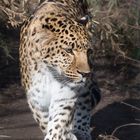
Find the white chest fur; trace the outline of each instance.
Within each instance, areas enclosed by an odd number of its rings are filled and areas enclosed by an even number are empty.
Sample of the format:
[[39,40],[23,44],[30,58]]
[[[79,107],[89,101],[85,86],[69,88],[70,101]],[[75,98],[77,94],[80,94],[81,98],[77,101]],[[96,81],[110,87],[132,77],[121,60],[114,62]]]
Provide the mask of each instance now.
[[45,108],[48,109],[50,102],[52,103],[53,101],[58,100],[70,98],[74,97],[76,93],[75,92],[71,90],[71,88],[67,86],[64,86],[60,83],[62,82],[57,81],[50,71],[46,68],[41,68],[39,71],[34,73],[32,79],[32,85],[27,93],[27,97],[29,102],[31,101],[34,105],[35,104],[41,109]]

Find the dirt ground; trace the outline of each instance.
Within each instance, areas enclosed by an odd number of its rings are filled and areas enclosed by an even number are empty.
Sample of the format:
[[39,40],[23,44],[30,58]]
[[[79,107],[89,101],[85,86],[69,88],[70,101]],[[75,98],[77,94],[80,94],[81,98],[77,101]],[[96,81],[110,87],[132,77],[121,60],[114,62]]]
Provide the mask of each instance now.
[[35,122],[32,117],[32,115],[29,109],[25,99],[23,98],[21,99],[19,99],[13,102],[11,101],[8,103],[1,105],[0,110],[0,139],[3,140],[39,140],[43,139],[43,136],[40,130]]

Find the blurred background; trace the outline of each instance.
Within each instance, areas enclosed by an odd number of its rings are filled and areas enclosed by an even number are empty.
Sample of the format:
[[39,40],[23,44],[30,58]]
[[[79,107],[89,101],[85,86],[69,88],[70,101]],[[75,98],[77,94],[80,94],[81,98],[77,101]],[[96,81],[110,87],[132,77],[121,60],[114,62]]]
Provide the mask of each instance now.
[[[116,139],[125,140],[140,140],[140,64],[140,0],[88,0],[89,10],[92,16],[90,31],[93,33],[93,43],[94,55],[95,71],[97,80],[102,93],[102,100],[98,106],[93,111],[94,114],[92,124],[94,138],[103,140],[113,140],[109,136],[114,130],[120,126],[123,126],[114,133],[113,133]],[[19,36],[20,28],[25,20],[32,14],[38,5],[44,1],[42,0],[1,0],[0,3],[0,139],[5,140],[5,139],[16,140],[22,139],[24,140],[41,139],[42,135],[38,127],[32,118],[30,111],[26,102],[25,95],[20,83],[19,60],[19,56],[18,52],[19,46]]]

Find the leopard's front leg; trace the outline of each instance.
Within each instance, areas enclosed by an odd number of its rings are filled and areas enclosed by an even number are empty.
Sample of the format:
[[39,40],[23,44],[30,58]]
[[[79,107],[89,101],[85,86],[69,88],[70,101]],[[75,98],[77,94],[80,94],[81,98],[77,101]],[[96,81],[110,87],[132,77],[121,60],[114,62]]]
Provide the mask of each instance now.
[[77,140],[76,136],[71,132],[71,122],[72,122],[75,110],[75,105],[76,99],[63,99],[59,100],[56,100],[51,102],[49,109],[49,118],[48,129],[47,134],[44,140]]

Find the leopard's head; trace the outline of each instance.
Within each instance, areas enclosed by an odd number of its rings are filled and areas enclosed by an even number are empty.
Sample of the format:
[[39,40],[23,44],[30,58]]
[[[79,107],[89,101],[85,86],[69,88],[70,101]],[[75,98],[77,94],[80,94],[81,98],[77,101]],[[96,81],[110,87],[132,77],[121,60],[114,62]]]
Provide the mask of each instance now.
[[62,81],[68,82],[79,83],[84,83],[91,73],[91,67],[89,64],[89,51],[91,51],[91,42],[88,35],[87,31],[84,26],[72,20],[61,17],[62,18],[46,18],[44,21],[48,23],[42,25],[42,27],[47,33],[46,35],[47,41],[43,43],[42,55],[43,54],[44,55],[43,60],[51,70],[54,76]]

